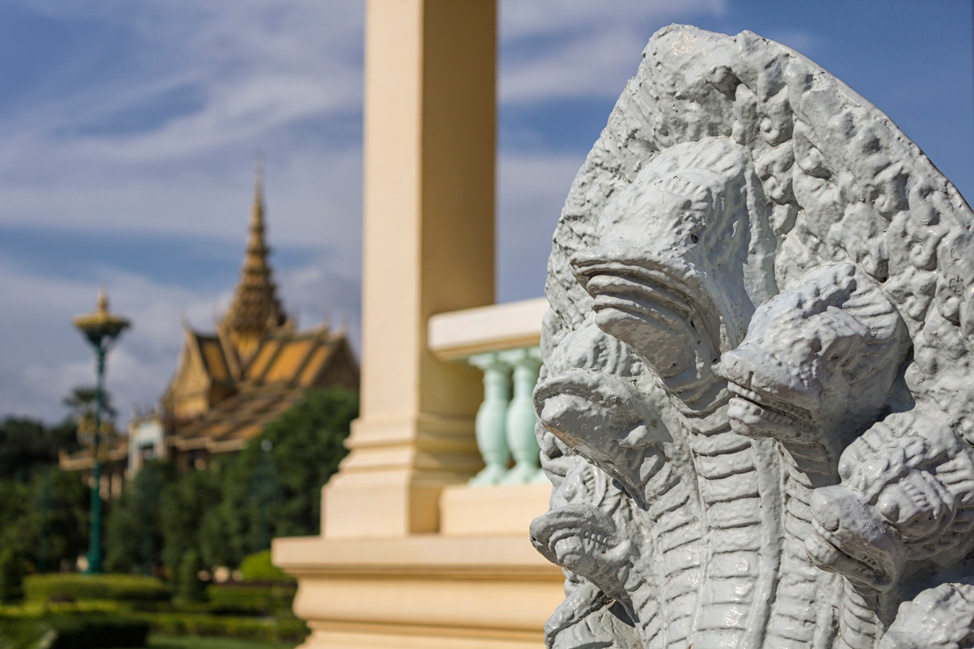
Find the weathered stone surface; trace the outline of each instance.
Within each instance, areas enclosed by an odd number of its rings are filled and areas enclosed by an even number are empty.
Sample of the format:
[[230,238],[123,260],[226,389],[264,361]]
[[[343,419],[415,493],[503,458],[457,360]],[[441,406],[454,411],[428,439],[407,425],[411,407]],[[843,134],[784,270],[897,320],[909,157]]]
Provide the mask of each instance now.
[[550,511],[532,524],[532,538],[542,554],[566,569],[566,599],[545,628],[550,648],[893,648],[974,646],[974,327],[974,216],[962,197],[912,142],[872,105],[801,54],[748,32],[733,37],[673,25],[657,33],[572,186],[554,237],[546,291],[550,304],[542,335],[543,367],[535,396],[543,467],[555,485]]

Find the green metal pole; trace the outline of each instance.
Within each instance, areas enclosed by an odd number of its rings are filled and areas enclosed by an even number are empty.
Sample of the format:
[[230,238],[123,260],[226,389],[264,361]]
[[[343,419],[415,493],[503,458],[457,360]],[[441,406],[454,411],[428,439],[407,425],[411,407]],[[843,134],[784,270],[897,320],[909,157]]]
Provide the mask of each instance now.
[[96,346],[97,368],[96,374],[97,378],[95,400],[95,414],[93,444],[93,482],[91,490],[91,516],[89,536],[88,565],[87,574],[100,574],[102,570],[101,543],[101,504],[100,487],[102,468],[99,452],[103,393],[106,348],[104,338]]

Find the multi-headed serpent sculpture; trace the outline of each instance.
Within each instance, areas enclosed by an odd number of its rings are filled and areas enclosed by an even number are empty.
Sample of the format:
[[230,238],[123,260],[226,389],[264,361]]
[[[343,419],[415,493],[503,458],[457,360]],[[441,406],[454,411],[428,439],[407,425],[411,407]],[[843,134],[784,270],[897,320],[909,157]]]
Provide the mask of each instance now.
[[543,465],[555,485],[549,512],[532,523],[532,539],[543,554],[566,569],[566,599],[545,628],[552,648],[799,649],[974,648],[974,214],[956,190],[882,113],[814,63],[785,47],[747,32],[732,37],[674,25],[656,34],[572,187],[554,238],[546,292],[551,306],[541,335],[544,365],[535,396]]

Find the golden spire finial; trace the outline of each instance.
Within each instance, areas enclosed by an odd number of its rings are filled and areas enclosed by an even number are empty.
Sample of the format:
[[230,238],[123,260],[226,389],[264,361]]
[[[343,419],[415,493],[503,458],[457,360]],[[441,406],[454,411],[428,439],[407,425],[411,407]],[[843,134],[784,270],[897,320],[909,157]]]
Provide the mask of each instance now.
[[261,148],[258,148],[256,153],[255,162],[254,191],[254,200],[252,212],[252,227],[257,221],[262,221],[263,213],[263,196],[264,174],[263,153]]
[[97,307],[97,312],[100,314],[107,314],[109,310],[109,304],[107,292],[104,285],[100,285],[96,303]]
[[268,261],[269,249],[265,240],[263,189],[264,171],[262,151],[258,149],[255,162],[255,183],[253,207],[241,275],[231,304],[224,318],[218,323],[218,327],[226,330],[241,359],[246,359],[255,349],[260,339],[269,332],[284,325],[287,320],[276,294],[276,288],[271,276],[272,272]]

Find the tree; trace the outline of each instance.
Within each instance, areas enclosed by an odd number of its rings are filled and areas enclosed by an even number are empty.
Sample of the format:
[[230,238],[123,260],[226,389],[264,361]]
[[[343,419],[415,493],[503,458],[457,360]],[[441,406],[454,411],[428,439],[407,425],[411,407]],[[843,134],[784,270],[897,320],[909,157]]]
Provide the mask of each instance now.
[[16,531],[17,526],[28,510],[29,504],[29,487],[25,484],[17,481],[7,480],[0,480],[0,538],[9,533]]
[[33,506],[23,521],[21,529],[30,543],[29,553],[36,566],[42,558],[45,569],[56,569],[63,562],[73,565],[78,556],[84,553],[88,543],[89,491],[75,473],[65,473],[51,466],[43,473],[37,475],[31,483],[28,501]]
[[0,548],[11,550],[11,554],[34,570],[43,571],[54,569],[63,561],[72,564],[87,546],[88,491],[75,475],[63,473],[50,466],[42,473],[37,473],[29,485],[10,480],[0,481]]
[[[245,556],[261,549],[261,516],[267,509],[261,506],[268,497],[273,499],[269,523],[272,536],[308,535],[316,532],[320,525],[320,489],[337,469],[347,452],[344,445],[352,421],[358,414],[359,399],[357,393],[341,388],[311,390],[298,402],[265,428],[258,437],[253,438],[223,474],[224,499],[221,509],[224,526],[231,539],[232,563],[237,563]],[[267,484],[268,479],[275,481],[270,489]]]
[[26,562],[22,552],[18,548],[12,547],[0,548],[0,602],[7,603],[20,599],[23,593],[22,588],[23,580],[27,573]]
[[212,469],[195,470],[190,469],[171,482],[164,488],[160,513],[162,526],[163,544],[162,560],[171,575],[176,576],[182,564],[182,559],[190,550],[201,557],[201,532],[210,516],[219,515],[217,511],[221,498],[220,475]]
[[49,440],[49,447],[58,451],[62,450],[68,453],[73,453],[80,449],[80,443],[78,437],[78,422],[69,416],[62,420],[60,423],[48,428],[47,432]]
[[[48,430],[42,423],[32,419],[14,418],[5,418],[0,425],[0,480],[11,479],[26,483],[38,472],[57,464],[60,433],[58,429]],[[58,431],[57,435],[52,431]]]
[[176,589],[176,597],[183,602],[196,602],[207,601],[206,585],[199,577],[199,573],[203,568],[200,557],[195,549],[190,549],[180,559],[178,570],[175,575]]
[[[83,386],[73,388],[71,394],[63,399],[63,404],[70,409],[75,420],[78,421],[87,416],[93,416],[95,411],[97,390],[95,387]],[[114,418],[117,413],[111,403],[110,393],[103,391],[102,396],[102,417],[106,420],[110,420]]]
[[228,566],[239,563],[238,552],[234,550],[233,533],[227,526],[221,493],[220,497],[213,502],[202,522],[199,532],[200,555],[206,566]]
[[140,517],[129,489],[125,489],[119,499],[109,503],[105,519],[105,544],[104,569],[111,573],[136,573],[141,565]]
[[14,480],[2,480],[0,484],[0,550],[4,554],[0,559],[0,601],[7,601],[17,598],[28,550],[33,545],[33,540],[25,526],[29,511],[30,491],[28,485]]
[[121,572],[153,574],[155,567],[161,565],[163,548],[162,494],[174,478],[173,466],[163,462],[147,462],[130,482],[120,498],[110,503],[106,524],[106,547],[105,568],[111,572]]
[[[321,487],[335,471],[346,452],[343,443],[358,412],[357,394],[338,388],[312,391],[261,432],[237,457],[216,461],[204,470],[189,470],[177,476],[171,465],[155,464],[158,490],[148,489],[148,466],[140,472],[119,500],[111,504],[106,531],[107,547],[106,565],[110,570],[131,571],[145,568],[147,555],[153,565],[165,565],[169,575],[177,582],[190,552],[205,566],[238,565],[244,556],[259,550],[269,536],[313,534],[319,527]],[[147,520],[151,522],[151,533],[147,536]]]
[[[97,389],[90,387],[75,387],[69,396],[62,401],[72,412],[71,417],[75,423],[76,437],[83,437],[82,443],[89,446],[94,443],[94,433],[97,405]],[[104,444],[112,437],[118,434],[114,421],[116,411],[111,404],[110,394],[103,391],[101,397],[101,412],[99,429],[100,443]]]

